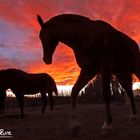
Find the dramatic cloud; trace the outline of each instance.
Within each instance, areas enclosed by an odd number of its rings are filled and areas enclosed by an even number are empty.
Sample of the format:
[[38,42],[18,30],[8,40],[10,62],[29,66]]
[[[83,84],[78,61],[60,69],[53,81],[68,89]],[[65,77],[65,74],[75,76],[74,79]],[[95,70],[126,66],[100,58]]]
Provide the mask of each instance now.
[[14,67],[22,69],[26,71],[35,73],[40,72],[44,72],[48,73],[53,76],[57,83],[58,84],[68,85],[69,84],[74,84],[75,80],[76,80],[80,70],[76,64],[72,50],[63,44],[59,44],[59,47],[57,48],[53,58],[53,65],[45,65],[42,59],[43,53],[41,43],[38,37],[39,32],[40,28],[36,20],[36,15],[39,14],[42,16],[45,21],[54,16],[59,14],[66,13],[72,13],[84,15],[89,17],[93,19],[100,19],[104,20],[108,22],[118,29],[126,33],[140,43],[140,7],[139,9],[140,1],[138,0],[106,0],[108,1],[102,0],[56,0],[0,0],[0,62],[1,60],[0,67],[1,69]]

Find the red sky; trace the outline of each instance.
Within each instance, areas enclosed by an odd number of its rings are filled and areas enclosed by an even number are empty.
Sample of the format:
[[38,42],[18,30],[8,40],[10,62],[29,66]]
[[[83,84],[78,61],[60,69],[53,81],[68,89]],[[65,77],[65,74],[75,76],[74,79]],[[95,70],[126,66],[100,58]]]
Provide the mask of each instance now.
[[89,17],[93,19],[99,19],[104,20],[112,24],[113,26],[127,34],[140,43],[140,0],[78,0],[0,0],[0,63],[0,69],[11,68],[17,68],[22,69],[28,72],[38,73],[39,72],[44,72],[48,73],[53,76],[57,84],[62,85],[69,85],[74,84],[75,80],[76,80],[80,70],[76,64],[73,54],[72,50],[63,44],[59,44],[53,58],[53,65],[45,65],[42,59],[43,54],[42,50],[41,43],[38,37],[40,28],[36,20],[36,15],[40,14],[46,22],[50,18],[56,15],[66,13],[72,13],[84,15]]

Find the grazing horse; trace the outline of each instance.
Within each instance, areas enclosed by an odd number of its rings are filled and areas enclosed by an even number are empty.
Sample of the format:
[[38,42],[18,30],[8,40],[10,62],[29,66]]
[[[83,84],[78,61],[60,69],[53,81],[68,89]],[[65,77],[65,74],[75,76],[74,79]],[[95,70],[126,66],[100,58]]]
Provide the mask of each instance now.
[[53,107],[53,100],[52,95],[53,91],[56,95],[58,95],[56,86],[55,82],[51,76],[45,73],[34,74],[30,74],[25,72],[21,70],[15,69],[9,69],[5,70],[0,70],[0,111],[4,111],[4,102],[6,94],[5,92],[9,87],[15,95],[18,101],[20,109],[21,109],[21,117],[24,117],[23,104],[24,106],[24,95],[26,95],[35,94],[40,92],[43,102],[42,113],[44,113],[46,106],[47,103],[46,98],[46,94],[47,92],[50,99],[51,109],[52,111]]
[[102,128],[105,129],[111,129],[112,119],[110,101],[111,94],[110,89],[110,78],[113,73],[117,78],[127,93],[130,98],[132,109],[132,113],[136,115],[136,109],[132,89],[132,73],[137,75],[140,79],[140,58],[139,47],[135,41],[125,34],[119,31],[113,27],[108,23],[101,20],[92,20],[87,17],[71,14],[64,14],[53,17],[46,22],[44,22],[38,14],[38,21],[41,27],[40,34],[39,36],[41,40],[43,47],[43,52],[44,54],[43,59],[46,64],[52,64],[52,57],[58,43],[61,42],[65,44],[70,47],[73,51],[78,65],[81,69],[80,74],[77,80],[72,89],[72,94],[71,92],[72,100],[72,110],[76,110],[76,100],[80,90],[97,74],[101,74],[102,78],[103,93],[103,97],[105,105],[106,115],[106,119]]

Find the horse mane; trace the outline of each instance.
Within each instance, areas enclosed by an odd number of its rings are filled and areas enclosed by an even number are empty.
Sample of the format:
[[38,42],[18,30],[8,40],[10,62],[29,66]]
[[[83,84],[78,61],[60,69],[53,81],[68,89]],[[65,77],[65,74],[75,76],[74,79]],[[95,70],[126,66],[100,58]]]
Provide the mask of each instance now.
[[54,17],[49,20],[51,22],[57,21],[61,21],[64,22],[62,21],[71,22],[87,22],[88,21],[89,23],[90,19],[88,17],[80,16],[82,15],[68,14],[60,14],[62,15],[58,15]]

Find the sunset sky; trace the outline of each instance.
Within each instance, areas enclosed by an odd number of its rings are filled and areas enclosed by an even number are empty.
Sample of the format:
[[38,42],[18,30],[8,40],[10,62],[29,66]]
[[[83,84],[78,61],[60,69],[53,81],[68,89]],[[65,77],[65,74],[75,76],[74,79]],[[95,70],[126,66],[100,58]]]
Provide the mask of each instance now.
[[104,20],[112,24],[113,26],[127,34],[134,39],[140,44],[140,0],[78,0],[0,0],[0,69],[11,68],[18,68],[26,71],[36,73],[41,72],[45,72],[51,75],[55,80],[58,85],[73,85],[75,82],[79,73],[79,69],[75,61],[74,56],[72,50],[63,44],[59,44],[54,55],[52,65],[46,65],[42,59],[43,55],[42,46],[38,36],[39,35],[40,27],[37,22],[36,17],[37,14],[40,14],[45,21],[54,16],[59,14],[68,13],[80,14],[86,16],[90,17],[92,19],[99,19]]

